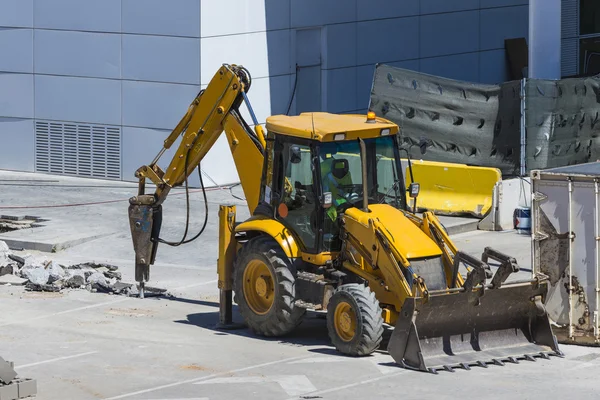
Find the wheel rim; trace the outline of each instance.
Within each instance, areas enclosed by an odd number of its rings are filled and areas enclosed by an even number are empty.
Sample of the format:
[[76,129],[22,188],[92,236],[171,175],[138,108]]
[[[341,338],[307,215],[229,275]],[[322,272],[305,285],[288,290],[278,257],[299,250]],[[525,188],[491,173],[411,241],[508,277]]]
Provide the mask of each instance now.
[[274,280],[270,270],[265,263],[259,260],[252,260],[246,266],[243,277],[243,291],[246,302],[254,313],[261,315],[268,313],[274,302],[275,293]]
[[344,341],[349,342],[354,338],[356,330],[356,315],[352,307],[349,303],[345,302],[340,302],[336,307],[334,315],[334,324],[337,335]]

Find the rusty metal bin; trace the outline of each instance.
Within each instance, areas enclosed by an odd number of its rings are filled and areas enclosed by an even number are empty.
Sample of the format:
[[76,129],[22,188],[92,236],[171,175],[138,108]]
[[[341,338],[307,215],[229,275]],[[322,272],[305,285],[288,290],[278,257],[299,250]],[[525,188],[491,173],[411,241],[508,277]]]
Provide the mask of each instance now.
[[599,220],[600,162],[544,170],[531,171],[532,193],[532,258],[533,272],[541,272],[549,276],[551,284],[546,301],[546,308],[553,325],[553,330],[560,343],[569,343],[600,346],[599,315],[600,301]]

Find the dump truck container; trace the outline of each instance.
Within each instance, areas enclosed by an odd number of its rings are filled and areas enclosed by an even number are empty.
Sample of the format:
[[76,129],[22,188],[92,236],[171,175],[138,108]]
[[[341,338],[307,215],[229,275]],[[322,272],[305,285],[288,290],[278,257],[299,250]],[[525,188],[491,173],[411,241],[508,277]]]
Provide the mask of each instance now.
[[559,342],[592,345],[599,345],[600,263],[599,259],[600,229],[599,214],[600,162],[544,170],[535,170],[531,172],[532,184],[532,208],[533,272],[540,272],[548,275],[550,284],[546,305],[547,312],[553,324],[553,330]]

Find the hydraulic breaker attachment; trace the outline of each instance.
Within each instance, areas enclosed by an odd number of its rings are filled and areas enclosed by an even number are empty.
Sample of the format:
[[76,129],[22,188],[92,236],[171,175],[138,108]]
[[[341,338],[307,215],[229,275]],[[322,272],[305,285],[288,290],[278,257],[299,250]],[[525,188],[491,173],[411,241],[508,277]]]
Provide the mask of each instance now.
[[153,201],[153,196],[145,195],[141,195],[130,199],[129,214],[129,218],[131,231],[135,254],[135,279],[140,285],[140,297],[143,297],[144,282],[148,281],[149,277],[149,266],[154,263],[158,244],[158,239],[162,221],[162,207],[152,205]]
[[520,359],[533,360],[537,357],[546,358],[550,355],[562,356],[548,318],[543,302],[548,290],[548,282],[543,275],[533,280],[504,283],[510,273],[519,269],[514,259],[488,248],[484,254],[484,260],[492,258],[502,263],[489,285],[486,281],[491,275],[487,264],[460,252],[456,255],[454,269],[455,277],[460,262],[472,267],[463,286],[433,291],[422,297],[408,298],[404,303],[388,346],[388,351],[395,361],[402,366],[435,373],[439,370],[468,369],[472,366],[502,365],[506,362],[516,362]]

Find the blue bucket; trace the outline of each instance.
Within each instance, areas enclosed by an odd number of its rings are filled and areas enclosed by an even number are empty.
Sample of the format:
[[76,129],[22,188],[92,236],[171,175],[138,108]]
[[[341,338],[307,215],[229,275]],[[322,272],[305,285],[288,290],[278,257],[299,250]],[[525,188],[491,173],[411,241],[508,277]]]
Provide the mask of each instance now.
[[531,234],[531,211],[530,207],[520,207],[515,210],[513,216],[514,225],[514,229],[516,229],[519,234]]

